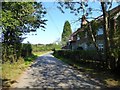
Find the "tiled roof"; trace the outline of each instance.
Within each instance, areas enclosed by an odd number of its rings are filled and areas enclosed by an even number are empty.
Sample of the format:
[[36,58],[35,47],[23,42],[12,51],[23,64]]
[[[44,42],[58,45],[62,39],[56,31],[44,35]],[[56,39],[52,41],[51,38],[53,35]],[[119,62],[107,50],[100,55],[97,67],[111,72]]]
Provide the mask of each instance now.
[[70,37],[74,36],[80,32],[84,31],[83,28],[78,28],[77,30],[70,35]]

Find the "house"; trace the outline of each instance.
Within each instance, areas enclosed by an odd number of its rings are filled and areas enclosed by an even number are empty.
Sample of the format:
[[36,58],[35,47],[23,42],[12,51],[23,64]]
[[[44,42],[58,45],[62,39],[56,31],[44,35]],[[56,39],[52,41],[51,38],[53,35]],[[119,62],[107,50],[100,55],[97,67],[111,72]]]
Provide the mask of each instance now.
[[[95,50],[95,47],[93,43],[91,43],[91,38],[89,34],[88,36],[88,30],[90,29],[86,30],[85,31],[84,25],[88,24],[89,23],[86,19],[85,16],[82,16],[82,19],[81,28],[79,28],[72,34],[71,35],[68,42],[67,43],[66,47],[68,48],[66,49],[77,50],[81,50],[79,49],[88,50]],[[103,50],[104,48],[103,49],[104,45],[104,40],[103,29],[103,25],[101,24],[102,25],[98,27],[97,32],[95,37],[97,45],[98,45],[99,50]],[[116,23],[115,24],[116,20],[116,19],[119,15],[120,17],[120,6],[118,6],[113,9],[109,11],[110,15],[110,23],[112,27],[113,25],[114,30],[117,30],[115,29]],[[102,15],[98,17],[93,21],[97,21],[98,23],[102,23],[103,21],[103,17]]]
[[73,33],[70,37],[69,41],[70,49],[73,50],[77,50],[79,47],[79,49],[83,49],[83,47],[85,47],[84,49],[86,49],[86,45],[86,44],[88,40],[87,35],[84,37],[80,36],[80,33],[83,33],[84,35],[84,29],[82,28],[78,28],[78,30]]

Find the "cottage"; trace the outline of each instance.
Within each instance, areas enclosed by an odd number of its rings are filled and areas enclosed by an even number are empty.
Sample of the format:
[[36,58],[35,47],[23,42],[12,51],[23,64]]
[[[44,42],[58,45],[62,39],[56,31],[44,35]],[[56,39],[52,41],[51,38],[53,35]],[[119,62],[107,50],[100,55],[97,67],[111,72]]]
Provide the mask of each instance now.
[[[79,28],[72,34],[71,35],[67,44],[67,48],[73,50],[81,50],[79,49],[88,50],[94,50],[95,48],[93,43],[91,43],[91,39],[90,35],[88,35],[89,28],[88,30],[85,30],[84,25],[88,24],[89,23],[86,19],[85,16],[82,16],[82,19],[81,28]],[[104,46],[104,39],[103,30],[103,26],[102,23],[99,27],[98,25],[98,29],[96,30],[97,32],[95,37],[97,45],[98,45],[99,50],[103,50]],[[111,17],[110,20],[111,26],[113,26],[114,30],[116,30],[115,28],[116,22],[115,24],[116,20],[116,19],[119,15],[120,17],[120,6],[118,6],[113,9],[109,11],[110,17]],[[93,21],[98,21],[96,22],[101,23],[103,22],[103,17],[102,15],[98,17]]]

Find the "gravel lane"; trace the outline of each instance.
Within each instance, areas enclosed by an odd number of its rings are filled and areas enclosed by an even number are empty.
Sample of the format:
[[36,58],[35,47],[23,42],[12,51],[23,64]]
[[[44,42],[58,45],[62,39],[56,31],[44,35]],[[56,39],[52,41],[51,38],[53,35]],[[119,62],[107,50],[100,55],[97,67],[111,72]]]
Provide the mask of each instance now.
[[63,62],[57,59],[53,56],[50,54],[46,54],[42,56],[41,56],[38,58],[36,60],[28,69],[29,70],[25,71],[17,81],[17,83],[13,84],[12,88],[72,88],[89,89],[99,89],[105,86],[102,83],[95,79],[90,77],[89,75],[83,75],[82,72],[78,71],[71,66],[68,65],[63,63]]

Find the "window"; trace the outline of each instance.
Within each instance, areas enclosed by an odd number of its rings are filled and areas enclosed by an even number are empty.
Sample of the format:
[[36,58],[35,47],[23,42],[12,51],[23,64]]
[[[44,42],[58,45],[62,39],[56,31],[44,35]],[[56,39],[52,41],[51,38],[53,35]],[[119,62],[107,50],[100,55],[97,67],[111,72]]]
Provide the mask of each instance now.
[[97,35],[102,35],[103,33],[103,28],[101,26],[98,30]]
[[85,32],[85,38],[87,38],[87,32]]
[[78,34],[77,36],[77,40],[80,40],[80,36]]
[[104,47],[104,45],[102,44],[98,44],[99,51],[100,49],[102,51]]

